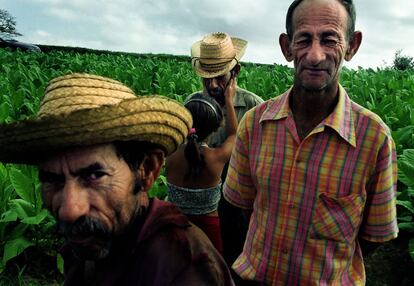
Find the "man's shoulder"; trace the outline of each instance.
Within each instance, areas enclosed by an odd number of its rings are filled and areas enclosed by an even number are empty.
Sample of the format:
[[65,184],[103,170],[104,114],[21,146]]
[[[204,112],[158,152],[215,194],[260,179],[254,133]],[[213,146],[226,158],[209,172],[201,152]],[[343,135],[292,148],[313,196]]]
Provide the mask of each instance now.
[[196,243],[200,245],[204,244],[208,245],[208,239],[200,229],[187,220],[189,219],[173,204],[169,202],[153,199],[146,221],[142,230],[145,234],[141,235],[141,239],[158,240],[166,242],[170,245],[176,243],[179,245],[187,245],[191,243]]
[[390,129],[380,116],[372,111],[364,107],[353,101],[351,101],[351,107],[354,114],[354,119],[359,120],[357,121],[361,122],[365,120],[369,121],[370,128],[373,129],[377,130],[383,133],[387,136],[391,136],[391,132]]
[[254,93],[245,89],[238,87],[237,86],[235,102],[236,100],[240,105],[244,105],[243,104],[250,108],[264,102],[264,101],[261,97]]
[[263,101],[252,108],[247,112],[252,116],[261,118],[263,115],[267,117],[270,116],[275,116],[277,112],[279,112],[285,100],[287,99],[283,96],[286,94],[282,94],[275,97]]

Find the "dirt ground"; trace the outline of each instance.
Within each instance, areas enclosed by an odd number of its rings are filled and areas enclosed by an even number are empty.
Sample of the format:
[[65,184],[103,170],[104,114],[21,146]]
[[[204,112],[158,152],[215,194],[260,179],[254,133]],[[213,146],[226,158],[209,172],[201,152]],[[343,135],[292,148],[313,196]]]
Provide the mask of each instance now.
[[377,248],[373,253],[364,258],[367,278],[367,286],[414,286],[414,263],[407,251],[407,247],[409,239],[412,235],[412,234],[400,232],[399,237],[392,241],[386,243]]

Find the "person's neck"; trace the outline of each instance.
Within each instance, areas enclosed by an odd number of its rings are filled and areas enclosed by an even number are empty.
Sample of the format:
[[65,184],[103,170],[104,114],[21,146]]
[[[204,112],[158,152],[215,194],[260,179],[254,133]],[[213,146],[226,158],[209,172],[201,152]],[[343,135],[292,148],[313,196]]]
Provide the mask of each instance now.
[[110,253],[111,255],[120,256],[126,255],[125,250],[125,246],[131,246],[127,250],[128,253],[131,253],[132,249],[135,245],[138,236],[145,222],[148,210],[153,200],[147,199],[143,205],[141,201],[138,205],[135,212],[132,216],[128,224],[125,228],[121,233],[114,237]]
[[339,85],[336,84],[331,87],[324,90],[316,91],[312,91],[301,88],[293,87],[291,91],[290,102],[289,102],[293,115],[299,138],[302,140],[322,121],[334,110],[338,100],[338,95]]

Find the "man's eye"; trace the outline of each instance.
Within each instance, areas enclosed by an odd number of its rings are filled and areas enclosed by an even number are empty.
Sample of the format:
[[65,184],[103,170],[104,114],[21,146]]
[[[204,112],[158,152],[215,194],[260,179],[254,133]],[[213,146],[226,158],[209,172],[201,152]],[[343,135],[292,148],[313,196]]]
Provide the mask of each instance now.
[[325,39],[323,40],[323,44],[324,44],[328,46],[336,46],[338,42],[337,40],[331,39]]
[[306,39],[303,39],[296,41],[296,45],[300,47],[307,46],[310,42],[310,40]]
[[81,177],[85,180],[90,181],[94,181],[98,180],[104,176],[106,175],[106,173],[102,171],[93,171],[95,172],[86,173],[81,175]]

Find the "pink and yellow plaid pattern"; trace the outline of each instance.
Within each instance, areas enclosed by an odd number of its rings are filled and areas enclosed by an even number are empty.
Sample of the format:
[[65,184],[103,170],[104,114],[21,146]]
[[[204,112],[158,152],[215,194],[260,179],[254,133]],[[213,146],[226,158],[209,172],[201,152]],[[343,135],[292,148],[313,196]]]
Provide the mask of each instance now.
[[395,147],[388,128],[377,115],[351,101],[344,89],[340,87],[339,100],[334,112],[323,121],[302,142],[298,138],[294,121],[289,105],[289,90],[279,97],[268,101],[249,111],[239,124],[238,135],[224,188],[224,196],[230,203],[245,209],[253,209],[247,236],[243,251],[232,267],[243,279],[260,281],[268,285],[364,285],[365,273],[361,251],[356,237],[375,242],[383,242],[396,237],[398,233],[395,202],[397,175]]

